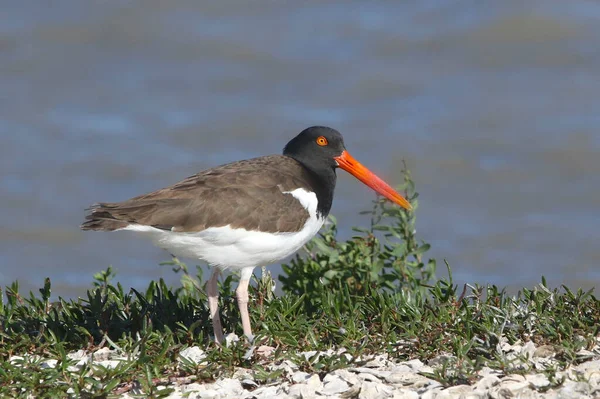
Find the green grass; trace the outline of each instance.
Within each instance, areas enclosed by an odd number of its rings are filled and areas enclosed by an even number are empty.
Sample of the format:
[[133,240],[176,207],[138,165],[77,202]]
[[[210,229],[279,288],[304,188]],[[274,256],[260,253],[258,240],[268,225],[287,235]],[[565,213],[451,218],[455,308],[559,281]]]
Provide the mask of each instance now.
[[[430,376],[445,385],[467,383],[476,379],[475,373],[484,366],[520,373],[528,372],[519,359],[510,359],[496,349],[501,336],[511,343],[533,341],[537,346],[547,345],[556,353],[557,365],[546,371],[551,380],[556,370],[581,361],[577,354],[582,349],[592,349],[600,332],[600,303],[591,291],[548,288],[543,278],[540,285],[511,296],[496,286],[458,286],[453,283],[449,266],[449,278],[436,280],[436,261],[425,258],[430,245],[415,237],[415,216],[379,200],[374,202],[370,227],[356,230],[355,238],[338,242],[335,222],[285,267],[280,281],[284,295],[273,295],[274,282],[267,272],[251,286],[250,312],[258,343],[275,347],[276,351],[269,361],[293,360],[303,371],[322,374],[352,363],[359,364],[370,355],[385,353],[397,361],[418,358],[425,361],[446,353],[448,360]],[[220,347],[209,341],[212,329],[208,314],[201,270],[194,274],[175,258],[169,265],[181,275],[181,287],[168,287],[163,281],[153,282],[143,291],[125,289],[119,284],[113,284],[114,274],[111,268],[97,274],[85,299],[51,301],[51,282],[47,279],[38,293],[20,294],[17,282],[5,288],[0,305],[0,397],[67,397],[109,397],[136,387],[146,397],[161,397],[170,394],[173,381],[211,381],[220,376],[230,376],[239,367],[251,369],[257,382],[266,383],[280,378],[281,371],[271,371],[261,357],[245,358],[249,344],[242,340],[231,347]],[[80,349],[93,351],[103,347],[117,349],[130,356],[114,369],[88,364],[77,370],[67,353]],[[220,285],[223,324],[242,336],[234,292],[236,276],[228,276]],[[202,365],[177,361],[180,351],[195,344],[206,349],[207,363]],[[341,356],[303,358],[297,352],[346,348],[349,357]],[[409,173],[405,172],[405,193],[416,209],[418,201]],[[13,355],[25,355],[24,359],[8,361]],[[44,364],[45,359],[59,360],[55,365]]]

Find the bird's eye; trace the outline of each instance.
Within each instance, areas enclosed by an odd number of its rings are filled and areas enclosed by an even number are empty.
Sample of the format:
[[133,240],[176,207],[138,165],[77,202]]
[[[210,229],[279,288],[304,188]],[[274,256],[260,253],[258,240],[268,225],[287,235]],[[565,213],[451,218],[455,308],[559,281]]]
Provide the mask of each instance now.
[[326,146],[328,144],[328,140],[323,136],[319,136],[316,140],[316,143],[320,146]]

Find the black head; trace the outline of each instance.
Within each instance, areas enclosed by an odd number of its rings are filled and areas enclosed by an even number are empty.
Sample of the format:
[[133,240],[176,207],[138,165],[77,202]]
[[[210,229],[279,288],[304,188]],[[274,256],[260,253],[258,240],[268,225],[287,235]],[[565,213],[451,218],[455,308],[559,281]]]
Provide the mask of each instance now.
[[335,169],[338,167],[348,172],[378,193],[408,210],[412,209],[410,203],[390,186],[355,159],[346,151],[341,134],[332,128],[320,126],[314,126],[304,130],[287,144],[284,149],[283,154],[293,158],[299,162],[321,182],[315,189],[319,204],[318,211],[325,216],[330,209],[336,180]]
[[339,157],[345,149],[342,135],[336,130],[328,127],[320,126],[313,126],[304,130],[284,146],[283,154],[291,157],[303,164],[307,168],[317,172],[328,169],[333,170],[339,165],[333,157]]

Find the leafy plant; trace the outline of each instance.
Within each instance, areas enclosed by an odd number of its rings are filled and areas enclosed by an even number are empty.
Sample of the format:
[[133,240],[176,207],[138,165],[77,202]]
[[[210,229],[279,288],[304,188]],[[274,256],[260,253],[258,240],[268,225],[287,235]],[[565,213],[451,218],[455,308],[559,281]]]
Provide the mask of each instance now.
[[[555,353],[555,361],[545,371],[553,387],[562,384],[556,370],[583,361],[597,344],[600,333],[600,303],[591,290],[550,289],[543,277],[540,285],[512,296],[495,286],[466,285],[460,288],[454,283],[448,266],[449,278],[435,280],[435,261],[424,257],[430,246],[415,235],[415,216],[379,199],[372,204],[370,227],[356,230],[356,235],[346,242],[338,241],[335,223],[306,246],[307,254],[300,254],[288,265],[284,265],[283,295],[274,295],[274,279],[264,270],[249,288],[252,304],[249,308],[258,343],[276,347],[270,363],[292,360],[304,371],[321,375],[338,368],[360,363],[372,355],[384,353],[395,359],[438,359],[438,365],[430,376],[446,386],[474,382],[477,371],[486,366],[512,373],[526,373],[523,356],[508,356],[500,346],[531,341]],[[230,346],[219,347],[208,340],[212,330],[207,308],[201,267],[194,276],[183,262],[175,259],[167,263],[182,275],[182,285],[176,288],[168,287],[164,281],[151,282],[146,289],[125,289],[121,284],[113,282],[115,275],[111,267],[94,275],[92,286],[83,298],[51,301],[51,281],[46,279],[39,291],[22,294],[16,281],[0,292],[0,397],[108,397],[135,391],[145,397],[166,397],[176,381],[207,381],[223,376],[232,376],[238,367],[250,369],[258,383],[267,383],[282,377],[277,369],[272,369],[242,340]],[[224,325],[240,334],[241,329],[234,291],[237,276],[229,275],[220,282],[220,303]],[[89,354],[105,346],[121,354],[122,361],[114,368],[88,363],[75,367],[77,362],[69,357],[67,352],[82,349]],[[203,346],[207,363],[181,362],[180,351],[191,346]],[[418,209],[417,194],[409,172],[405,169],[403,191],[414,207]]]
[[415,225],[416,219],[415,212],[418,207],[418,195],[409,171],[405,166],[403,170],[404,182],[400,188],[413,207],[413,211],[409,212],[381,198],[374,199],[372,210],[361,213],[370,215],[370,226],[366,228],[353,228],[356,233],[351,240],[343,242],[337,240],[336,218],[329,216],[330,226],[305,246],[305,253],[299,254],[288,264],[281,265],[284,273],[279,277],[284,292],[297,295],[307,294],[304,298],[304,309],[311,312],[318,311],[323,302],[325,296],[334,293],[342,293],[347,290],[350,295],[365,296],[382,289],[394,292],[402,291],[414,293],[423,291],[426,284],[435,277],[436,263],[434,259],[424,260],[424,254],[429,250],[430,245],[417,238]]

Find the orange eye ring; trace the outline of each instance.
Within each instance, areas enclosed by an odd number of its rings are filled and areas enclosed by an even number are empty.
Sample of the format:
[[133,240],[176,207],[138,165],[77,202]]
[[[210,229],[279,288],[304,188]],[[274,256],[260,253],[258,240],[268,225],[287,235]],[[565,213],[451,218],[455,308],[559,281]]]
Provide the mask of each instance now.
[[320,136],[316,139],[316,143],[320,146],[324,146],[328,145],[328,140],[324,136]]

